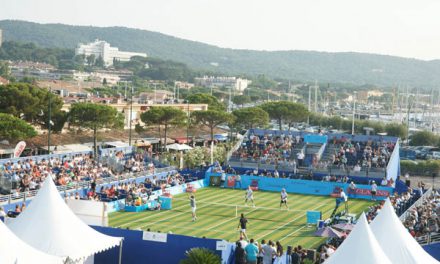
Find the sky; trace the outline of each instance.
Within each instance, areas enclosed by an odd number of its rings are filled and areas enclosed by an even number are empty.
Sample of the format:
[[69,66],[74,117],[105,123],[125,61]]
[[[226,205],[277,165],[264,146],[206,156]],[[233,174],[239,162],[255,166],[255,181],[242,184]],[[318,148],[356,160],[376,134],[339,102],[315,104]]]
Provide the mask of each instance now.
[[264,50],[311,50],[335,52],[348,51],[374,53],[429,60],[440,59],[440,0],[254,0],[68,0],[0,0],[0,19],[12,19],[46,23],[59,23],[75,25],[110,26],[122,26],[150,30],[186,39],[193,40],[228,48]]

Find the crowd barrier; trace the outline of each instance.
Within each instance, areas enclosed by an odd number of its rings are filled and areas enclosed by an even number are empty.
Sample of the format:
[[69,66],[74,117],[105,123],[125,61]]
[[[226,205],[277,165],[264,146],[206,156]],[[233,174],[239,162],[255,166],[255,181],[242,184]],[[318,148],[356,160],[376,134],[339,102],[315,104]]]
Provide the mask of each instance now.
[[[261,176],[257,176],[241,175],[241,181],[236,183],[236,178],[234,175],[228,174],[225,182],[225,187],[231,188],[235,187],[242,188],[246,188],[249,186],[256,187],[260,190],[280,192],[282,188],[285,188],[287,192],[312,195],[325,195],[323,196],[332,195],[342,189],[347,193],[349,197],[361,199],[371,199],[371,185],[356,184],[356,191],[352,194],[348,189],[349,183],[333,182],[328,182],[308,180],[281,178],[273,178]],[[391,194],[392,194],[394,189],[390,187],[379,186],[377,191],[376,198],[378,200],[383,200]],[[207,175],[209,182],[211,177],[220,177],[221,173],[208,173]]]
[[[216,250],[217,241],[222,241],[216,239],[200,238],[163,233],[155,233],[158,239],[151,239],[151,236],[146,236],[145,232],[141,231],[93,226],[94,229],[104,234],[124,238],[122,249],[122,263],[176,263],[185,258],[185,252],[197,247],[206,248],[211,250],[220,256],[222,252]],[[94,260],[94,264],[117,264],[119,256],[119,246],[100,253],[96,254]]]
[[[394,143],[398,141],[397,137],[388,136],[370,135],[356,135],[341,133],[335,134],[337,133],[327,133],[328,139],[331,140],[334,138],[336,139],[340,139],[344,138],[362,142],[373,141],[379,141],[392,142]],[[301,131],[274,130],[254,129],[249,129],[249,135],[255,135],[262,136],[270,134],[275,136],[286,135],[299,136],[303,138],[307,135],[316,135],[316,133]]]

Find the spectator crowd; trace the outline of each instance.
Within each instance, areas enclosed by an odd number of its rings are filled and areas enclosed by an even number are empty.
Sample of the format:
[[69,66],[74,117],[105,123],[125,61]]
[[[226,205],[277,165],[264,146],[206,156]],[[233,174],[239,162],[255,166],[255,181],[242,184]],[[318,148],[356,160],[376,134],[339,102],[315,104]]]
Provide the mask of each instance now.
[[251,135],[243,143],[232,155],[231,161],[251,162],[274,165],[276,167],[281,167],[288,168],[296,172],[300,168],[306,168],[312,170],[320,170],[337,169],[356,172],[362,171],[383,170],[387,165],[395,146],[394,142],[382,140],[378,140],[356,141],[349,137],[332,137],[328,139],[326,149],[324,152],[330,154],[327,156],[323,155],[319,158],[317,154],[307,154],[307,144],[304,143],[304,139],[298,135],[275,135],[266,134],[262,136]]
[[[117,166],[112,166],[95,159],[89,154],[69,155],[61,157],[52,157],[45,159],[37,160],[33,158],[21,159],[14,161],[8,161],[0,165],[0,174],[12,183],[11,193],[18,195],[21,192],[37,190],[47,176],[52,177],[58,186],[75,186],[75,184],[82,182],[98,182],[105,178],[119,176],[124,173],[135,173],[145,171],[149,171],[154,174],[154,167],[153,163],[146,164],[144,155],[140,154],[132,155],[126,158],[122,152],[116,152],[114,156],[114,160]],[[118,166],[122,167],[122,171],[118,169]]]

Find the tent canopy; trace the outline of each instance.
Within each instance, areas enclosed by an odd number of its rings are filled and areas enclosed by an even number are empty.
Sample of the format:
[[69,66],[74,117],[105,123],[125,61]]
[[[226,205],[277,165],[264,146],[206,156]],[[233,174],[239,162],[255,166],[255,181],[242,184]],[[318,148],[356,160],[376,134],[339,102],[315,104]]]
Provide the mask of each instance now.
[[119,245],[122,239],[101,234],[90,227],[83,222],[68,208],[55,186],[51,177],[47,177],[42,187],[27,208],[13,221],[9,225],[12,232],[25,242],[39,250],[52,255],[64,257],[68,257],[74,261],[86,258],[97,253]]
[[318,230],[314,233],[314,235],[324,237],[337,237],[339,238],[343,236],[343,233],[334,229],[330,227],[325,227]]
[[167,145],[166,148],[169,149],[180,151],[186,150],[190,150],[193,149],[193,148],[185,144],[181,144],[175,143],[173,144]]
[[51,264],[60,264],[64,263],[64,258],[50,255],[36,249],[30,246],[21,240],[1,221],[0,222],[0,255],[1,263],[8,264],[16,264],[14,263],[23,264],[44,263]]
[[370,227],[382,249],[393,263],[408,264],[422,263],[426,264],[435,263],[440,263],[427,253],[416,241],[405,228],[395,213],[395,212],[388,198],[383,208],[370,225]]
[[330,257],[324,264],[391,264],[391,262],[382,250],[370,229],[364,213],[363,212],[353,230],[350,234],[334,253]]

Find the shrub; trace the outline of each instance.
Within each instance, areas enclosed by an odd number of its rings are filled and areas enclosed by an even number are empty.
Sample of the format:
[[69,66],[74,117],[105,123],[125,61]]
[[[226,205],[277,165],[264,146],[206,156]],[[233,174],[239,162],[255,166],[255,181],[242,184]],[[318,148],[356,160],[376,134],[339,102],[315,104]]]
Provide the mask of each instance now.
[[187,258],[180,261],[180,264],[220,264],[221,262],[221,258],[211,250],[204,248],[193,248],[188,251],[185,254]]
[[435,172],[437,175],[440,171],[440,160],[429,160],[427,161],[421,161],[417,162],[409,161],[402,161],[400,162],[401,170],[401,174],[403,175],[407,173],[411,175],[428,176],[432,176]]

